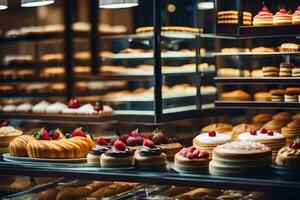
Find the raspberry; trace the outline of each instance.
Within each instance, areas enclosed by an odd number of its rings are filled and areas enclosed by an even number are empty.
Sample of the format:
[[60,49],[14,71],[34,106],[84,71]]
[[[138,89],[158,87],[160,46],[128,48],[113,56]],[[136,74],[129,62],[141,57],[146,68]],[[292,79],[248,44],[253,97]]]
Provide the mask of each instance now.
[[126,146],[122,141],[118,139],[118,140],[115,141],[114,146],[117,150],[124,151],[126,150]]
[[216,132],[214,131],[210,131],[208,134],[209,137],[216,137]]
[[253,135],[257,135],[257,131],[255,129],[251,129],[253,130],[250,130],[250,134]]
[[274,134],[272,130],[268,130],[267,135],[271,136],[275,135]]
[[263,127],[260,131],[261,134],[267,134],[268,131],[264,128]]

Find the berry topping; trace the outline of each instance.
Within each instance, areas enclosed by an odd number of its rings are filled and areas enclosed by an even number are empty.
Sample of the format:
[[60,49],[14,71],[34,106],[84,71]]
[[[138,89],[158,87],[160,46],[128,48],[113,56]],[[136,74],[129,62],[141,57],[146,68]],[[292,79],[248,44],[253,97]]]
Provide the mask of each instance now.
[[125,151],[126,150],[126,146],[122,141],[118,139],[118,140],[115,141],[114,146],[117,150],[121,151]]
[[180,155],[189,159],[205,159],[209,157],[209,154],[205,151],[199,149],[193,146],[192,146],[188,148],[184,148],[179,152],[179,156]]
[[47,130],[43,128],[39,131],[37,131],[33,133],[34,137],[38,140],[51,140],[50,136]]
[[112,138],[110,140],[110,144],[113,145],[116,140],[120,138],[117,136],[112,136]]
[[216,132],[214,131],[210,131],[208,134],[209,137],[216,137]]
[[268,131],[264,128],[263,127],[260,131],[261,134],[267,134]]
[[138,129],[136,129],[134,130],[127,134],[132,137],[137,137],[141,135],[138,133]]
[[152,139],[154,135],[153,133],[143,133],[141,134],[144,139],[147,139],[152,140]]
[[101,101],[97,101],[94,107],[94,110],[98,112],[99,112],[103,111],[104,107],[103,106],[103,102]]
[[96,141],[97,144],[103,146],[103,145],[107,145],[107,142],[103,136],[99,136]]
[[278,10],[280,11],[279,12],[282,14],[286,14],[287,13],[286,9],[282,8]]
[[153,142],[157,145],[164,143],[166,140],[167,142],[166,136],[162,133],[158,133],[154,134],[154,135],[152,139]]
[[75,129],[72,133],[72,137],[81,136],[82,137],[86,137],[86,135],[84,131],[83,132],[82,127],[79,127]]
[[251,129],[250,132],[251,135],[257,135],[257,131],[255,129]]
[[298,6],[297,9],[297,11],[300,11],[300,6]]
[[155,144],[153,143],[154,142],[148,139],[144,139],[143,145],[148,147],[149,148],[155,148]]
[[124,135],[120,135],[119,138],[123,143],[127,144],[127,140],[129,137],[129,135],[127,134],[122,134]]
[[193,153],[189,152],[187,154],[187,158],[192,159],[194,159],[198,157],[196,154],[196,157]]
[[54,140],[59,140],[57,139],[61,138],[62,134],[63,135],[60,129],[54,129],[56,130],[51,130],[49,133],[50,137]]
[[128,146],[139,146],[143,144],[143,138],[140,136],[135,137],[129,136],[126,143],[127,143]]
[[186,157],[188,152],[188,148],[184,148],[180,150],[179,154],[184,157]]
[[72,98],[69,100],[68,107],[74,109],[81,107],[80,106],[80,104],[78,102],[76,98]]
[[192,152],[191,153],[195,151],[197,148],[194,146],[192,146],[188,148],[188,152]]
[[268,130],[267,135],[271,136],[275,135],[274,134],[272,130]]
[[208,152],[204,151],[200,151],[199,156],[198,154],[198,158],[199,158],[202,159],[200,158],[205,159],[209,157],[209,156]]
[[268,12],[268,8],[265,6],[260,10],[263,12]]
[[9,121],[5,120],[4,120],[0,122],[0,127],[10,126],[8,125],[10,124]]

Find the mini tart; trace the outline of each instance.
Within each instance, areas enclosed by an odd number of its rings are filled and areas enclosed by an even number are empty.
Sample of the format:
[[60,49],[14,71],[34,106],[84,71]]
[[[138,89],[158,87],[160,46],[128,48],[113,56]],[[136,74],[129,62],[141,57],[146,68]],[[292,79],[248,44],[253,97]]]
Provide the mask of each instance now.
[[133,154],[131,150],[130,149],[126,147],[127,148],[123,151],[121,151],[117,149],[114,147],[112,147],[112,149],[107,151],[101,155],[100,160],[101,167],[106,168],[121,168],[132,167],[134,164]]
[[164,169],[166,168],[166,164],[167,158],[166,154],[162,152],[162,150],[158,147],[150,148],[146,146],[143,146],[142,148],[136,151],[135,150],[134,159],[135,164],[138,168],[145,169]]
[[100,158],[102,154],[109,150],[109,148],[104,146],[96,145],[97,146],[93,147],[87,156],[87,163],[92,166],[100,166]]
[[292,16],[292,24],[300,24],[300,6],[298,6],[297,9]]
[[254,16],[253,20],[253,24],[254,26],[258,26],[273,25],[273,14],[269,11],[267,7],[263,7],[256,16]]
[[273,25],[281,25],[292,24],[292,15],[287,12],[284,8],[282,8],[274,15],[273,20]]
[[[292,144],[288,146],[281,148],[276,158],[275,163],[280,166],[291,168],[299,168],[300,166],[300,146],[296,139],[295,142]],[[294,146],[295,144],[296,148]]]

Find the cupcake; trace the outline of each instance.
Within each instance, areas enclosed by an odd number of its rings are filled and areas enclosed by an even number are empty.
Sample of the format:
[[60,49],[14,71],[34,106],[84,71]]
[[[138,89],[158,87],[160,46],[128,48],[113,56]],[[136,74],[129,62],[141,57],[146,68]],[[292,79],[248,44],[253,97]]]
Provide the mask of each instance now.
[[50,105],[50,103],[46,101],[44,101],[44,100],[40,102],[32,107],[32,112],[35,113],[45,113],[46,108]]
[[265,5],[259,12],[255,17],[254,15],[253,21],[253,25],[256,26],[260,26],[273,25],[273,15],[268,9]]
[[184,148],[179,152],[175,155],[174,164],[174,169],[179,172],[186,173],[204,173],[208,172],[209,156],[209,154],[205,151],[198,148],[194,146],[192,146],[188,148]]
[[96,142],[97,142],[96,146],[92,148],[90,152],[88,153],[87,158],[87,163],[92,166],[100,166],[100,158],[102,154],[109,150],[109,148],[107,146],[107,142],[102,136],[98,137]]
[[273,25],[281,25],[292,24],[292,15],[287,12],[284,8],[282,8],[274,15],[273,20]]
[[298,6],[297,9],[292,16],[292,24],[300,24],[300,6]]
[[135,151],[134,158],[135,165],[139,168],[144,169],[164,169],[166,168],[166,164],[167,158],[166,154],[162,152],[161,148],[157,147],[154,143],[154,142],[148,139],[144,139],[143,146],[139,150]]
[[101,167],[106,168],[122,168],[131,167],[134,165],[133,154],[133,153],[121,140],[117,139],[114,143],[112,148],[101,155],[100,159]]

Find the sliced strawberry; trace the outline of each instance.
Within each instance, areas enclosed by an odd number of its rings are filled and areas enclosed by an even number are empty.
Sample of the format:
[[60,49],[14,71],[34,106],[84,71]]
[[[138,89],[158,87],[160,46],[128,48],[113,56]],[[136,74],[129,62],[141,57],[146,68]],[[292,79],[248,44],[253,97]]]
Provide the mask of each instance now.
[[188,152],[186,157],[190,159],[194,159],[195,158],[193,154],[194,153]]
[[51,140],[51,138],[47,130],[43,128],[42,129],[40,132],[41,134],[39,139],[44,140]]
[[189,146],[188,152],[193,153],[197,148],[195,146],[191,146],[190,148]]
[[144,139],[143,145],[148,147],[151,148],[155,148],[155,146],[154,142],[148,139]]
[[103,146],[103,145],[107,145],[107,142],[103,136],[99,136],[96,141],[97,144]]
[[126,150],[126,144],[125,144],[120,140],[119,139],[115,141],[114,146],[117,150],[124,151]]
[[183,148],[179,153],[181,156],[186,157],[188,152],[188,148]]

